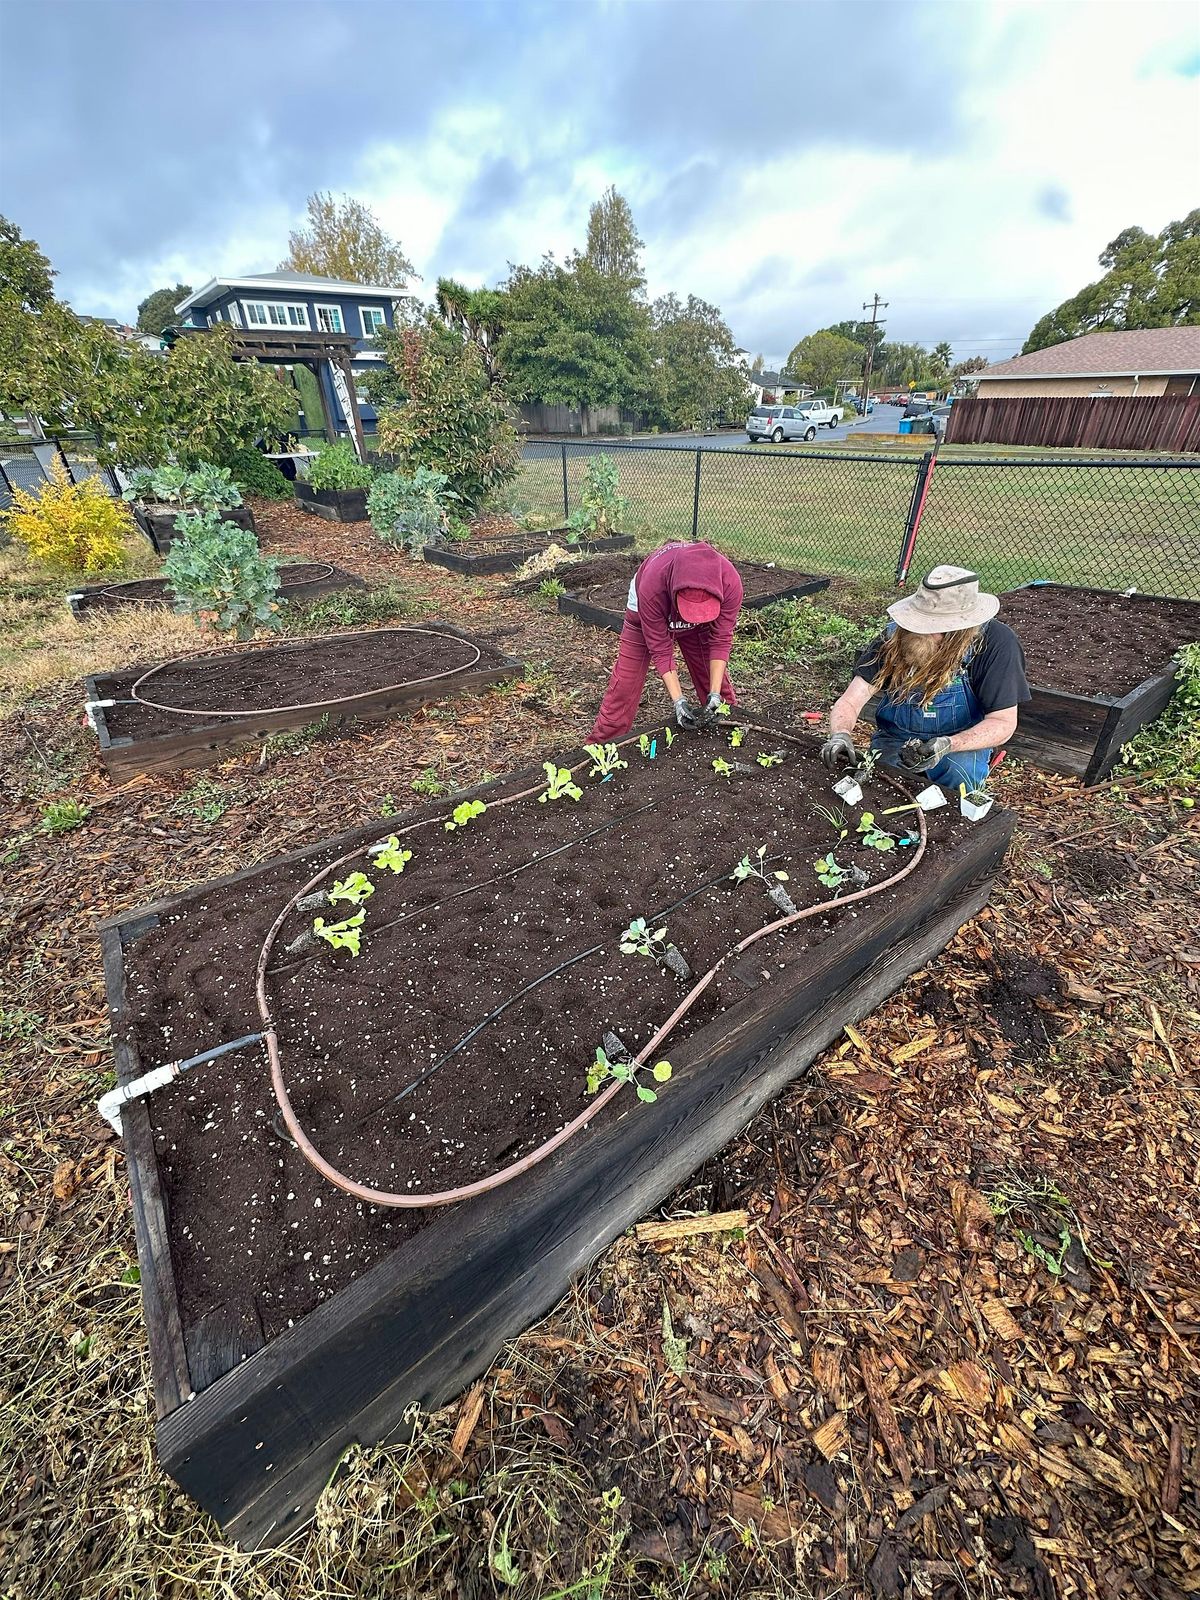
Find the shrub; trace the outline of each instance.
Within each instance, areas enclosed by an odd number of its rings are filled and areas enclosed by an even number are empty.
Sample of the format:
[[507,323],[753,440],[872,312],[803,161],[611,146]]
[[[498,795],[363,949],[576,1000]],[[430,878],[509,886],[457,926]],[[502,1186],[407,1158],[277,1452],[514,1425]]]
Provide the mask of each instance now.
[[[1155,790],[1200,789],[1200,642],[1184,646],[1178,655],[1178,677],[1172,698],[1162,716],[1138,732],[1121,750],[1122,770],[1136,775]],[[1184,796],[1189,806],[1194,796]]]
[[619,532],[622,521],[628,509],[628,503],[618,492],[618,472],[615,463],[606,455],[601,453],[588,462],[580,495],[580,505],[569,516],[567,525],[572,531],[571,542],[609,537]]
[[173,464],[150,468],[137,468],[131,474],[123,497],[127,500],[155,501],[203,511],[211,511],[240,506],[243,502],[239,487],[232,480],[230,468],[204,463],[190,470]]
[[248,493],[271,499],[283,499],[291,497],[294,492],[292,485],[274,461],[267,460],[258,449],[249,448],[235,452],[226,459],[235,482],[243,493]]
[[314,461],[310,462],[308,469],[308,481],[313,488],[340,491],[369,487],[373,476],[371,468],[359,459],[353,445],[347,440],[340,440],[323,447]]
[[56,568],[87,573],[110,570],[123,564],[125,536],[133,532],[133,519],[126,505],[109,495],[93,477],[75,484],[59,461],[52,463],[50,479],[36,492],[13,488],[13,507],[8,516],[8,532],[25,545],[32,558]]
[[193,616],[199,625],[221,634],[232,633],[239,642],[251,638],[258,627],[278,628],[279,620],[276,599],[279,585],[278,562],[261,554],[253,533],[222,521],[219,512],[186,513],[175,519],[176,536],[165,559],[163,573],[172,592],[177,613]]
[[397,472],[379,476],[372,487],[368,499],[368,512],[374,530],[385,543],[403,545],[414,559],[419,558],[424,545],[442,542],[450,531],[445,501],[448,497],[448,480],[444,474],[419,466],[410,477]]

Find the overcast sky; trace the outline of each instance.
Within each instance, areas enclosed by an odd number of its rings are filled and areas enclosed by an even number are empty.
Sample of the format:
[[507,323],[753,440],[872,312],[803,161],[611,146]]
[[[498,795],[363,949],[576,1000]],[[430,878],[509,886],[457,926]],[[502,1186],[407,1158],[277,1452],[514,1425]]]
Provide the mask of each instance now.
[[370,204],[413,259],[429,291],[439,274],[495,284],[510,261],[531,262],[582,244],[589,205],[611,181],[628,197],[645,244],[649,293],[692,292],[720,305],[741,345],[777,362],[803,334],[859,311],[876,290],[886,301],[890,338],[952,341],[956,356],[1012,354],[1038,316],[1096,276],[1100,248],[1131,223],[1156,231],[1200,202],[1200,37],[1194,0],[1033,3],[739,0],[466,0],[428,5],[419,0],[0,0],[0,209],[40,243],[59,272],[58,290],[78,311],[133,319],[137,302],[156,286],[275,269],[312,189],[349,191]]

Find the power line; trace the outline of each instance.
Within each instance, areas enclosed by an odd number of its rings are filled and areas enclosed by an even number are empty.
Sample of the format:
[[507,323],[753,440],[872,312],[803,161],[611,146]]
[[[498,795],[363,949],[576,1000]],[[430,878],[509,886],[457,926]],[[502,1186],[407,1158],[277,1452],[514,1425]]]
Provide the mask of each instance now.
[[871,304],[863,303],[862,310],[872,310],[871,330],[864,367],[863,383],[861,399],[863,416],[867,415],[868,396],[876,341],[875,336],[878,320],[878,313],[881,307],[887,308],[888,302],[882,302],[876,291]]

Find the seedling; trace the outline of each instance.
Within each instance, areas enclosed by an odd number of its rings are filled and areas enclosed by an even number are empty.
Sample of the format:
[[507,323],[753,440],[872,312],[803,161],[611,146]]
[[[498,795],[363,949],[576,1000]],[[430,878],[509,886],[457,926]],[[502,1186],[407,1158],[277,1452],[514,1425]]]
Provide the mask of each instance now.
[[848,831],[846,824],[845,814],[839,810],[818,804],[814,808],[817,814],[829,823],[838,836],[838,842],[847,837]]
[[601,776],[602,780],[606,780],[619,770],[627,768],[628,764],[625,760],[621,759],[618,746],[614,743],[597,744],[584,744],[584,751],[593,758],[593,764],[589,771],[589,777]]
[[405,867],[413,857],[413,851],[401,848],[397,835],[393,834],[384,841],[370,847],[368,853],[373,859],[376,865],[384,868],[397,875],[403,872]]
[[315,936],[326,941],[334,949],[348,949],[352,957],[357,957],[360,952],[361,931],[365,918],[365,910],[359,909],[355,914],[337,923],[326,923],[323,918],[317,917],[314,922],[312,931]]
[[342,880],[335,882],[328,895],[328,899],[331,904],[344,901],[352,905],[360,905],[375,892],[373,883],[360,871],[355,871]]
[[435,798],[445,793],[445,786],[440,779],[436,768],[429,766],[422,770],[418,777],[412,781],[410,786],[413,791],[424,796]]
[[757,764],[764,769],[769,769],[781,765],[784,759],[783,753],[778,752],[760,753],[756,758]]
[[691,976],[690,967],[675,945],[667,942],[667,930],[665,925],[652,932],[644,918],[638,918],[633,920],[622,934],[619,947],[623,954],[636,954],[651,958],[657,964],[665,966],[684,981],[688,981]]
[[[597,1047],[594,1061],[587,1073],[586,1086],[588,1095],[596,1093],[604,1082],[610,1079],[622,1083],[632,1083],[635,1087],[638,1099],[646,1104],[657,1101],[657,1093],[638,1080],[638,1074],[647,1070],[645,1063],[639,1063],[632,1060],[611,1059],[603,1047]],[[648,1069],[655,1082],[664,1083],[670,1079],[672,1072],[671,1064],[666,1060],[660,1060]]]
[[720,775],[727,778],[732,774],[733,768],[729,763],[722,758],[718,757],[713,760],[712,765],[713,770]]
[[454,808],[451,818],[446,820],[444,824],[445,831],[454,831],[466,827],[476,818],[484,813],[487,808],[486,804],[478,800],[462,802]]
[[794,915],[798,909],[782,885],[789,880],[785,871],[776,870],[768,874],[765,867],[766,846],[760,846],[753,858],[748,854],[741,859],[730,876],[735,880],[742,883],[751,877],[757,877],[763,884],[769,897],[775,905],[787,915]]
[[820,882],[827,887],[838,888],[851,877],[850,869],[839,864],[832,852],[815,862],[815,870]]
[[994,802],[994,797],[983,787],[968,789],[965,783],[959,785],[960,801],[960,812],[966,819],[974,821],[980,820],[988,814]]
[[43,813],[40,825],[41,831],[47,833],[58,833],[72,830],[82,825],[89,818],[90,810],[86,805],[72,799],[50,802]]
[[655,756],[656,752],[657,738],[652,739],[649,734],[644,733],[639,736],[638,743],[638,748],[642,756],[652,760]]
[[675,734],[671,728],[665,727],[663,731],[668,749],[672,746],[675,738]]
[[729,739],[729,743],[731,747],[735,749],[740,748],[744,740],[746,730],[741,727],[736,727],[730,731]]
[[863,844],[879,851],[888,851],[894,849],[896,845],[895,836],[878,826],[873,813],[863,812],[858,822],[857,830]]
[[728,717],[731,713],[731,707],[726,701],[722,700],[713,708],[712,715],[718,717]]
[[569,768],[556,766],[551,762],[544,762],[543,767],[547,780],[547,790],[538,797],[539,803],[558,800],[564,797],[570,797],[577,802],[582,796],[582,792],[574,782]]

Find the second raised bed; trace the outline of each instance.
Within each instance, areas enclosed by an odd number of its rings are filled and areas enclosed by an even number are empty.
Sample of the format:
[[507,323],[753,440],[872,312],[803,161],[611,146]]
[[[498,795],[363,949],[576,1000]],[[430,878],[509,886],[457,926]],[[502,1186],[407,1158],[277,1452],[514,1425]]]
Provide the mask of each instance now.
[[[823,591],[829,587],[830,578],[762,564],[736,562],[744,587],[743,609],[760,609],[777,602],[801,597]],[[557,602],[559,612],[581,621],[619,633],[624,622],[629,581],[616,580],[560,595]]]
[[[568,531],[566,527],[541,533],[518,532],[513,534],[487,535],[442,545],[424,546],[424,560],[463,574],[481,576],[515,571],[532,557],[539,555],[554,543],[565,544]],[[580,543],[570,548],[593,554],[613,552],[632,548],[635,541],[633,535],[617,535]]]
[[376,629],[217,651],[85,679],[90,718],[99,737],[102,763],[116,782],[140,773],[209,765],[227,758],[238,746],[327,719],[337,722],[379,720],[422,703],[487,687],[521,671],[521,663],[446,623],[432,622],[419,626]]
[[[67,600],[73,615],[79,617],[92,612],[118,609],[131,604],[170,606],[173,602],[166,580],[158,577],[107,584],[91,585],[67,595]],[[359,577],[327,563],[297,563],[280,567],[280,585],[278,598],[282,601],[310,598],[324,593],[365,586]]]
[[[165,555],[176,538],[175,521],[188,509],[175,506],[134,502],[132,508],[135,522],[150,541],[157,553]],[[221,520],[251,532],[256,532],[252,512],[248,505],[221,508]]]

